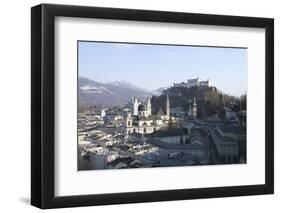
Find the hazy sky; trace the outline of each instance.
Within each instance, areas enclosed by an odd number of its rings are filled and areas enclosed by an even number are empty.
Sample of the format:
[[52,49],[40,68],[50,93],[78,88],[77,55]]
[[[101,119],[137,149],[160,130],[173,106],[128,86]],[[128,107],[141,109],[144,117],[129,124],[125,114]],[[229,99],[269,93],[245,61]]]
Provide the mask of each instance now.
[[110,81],[123,80],[131,83],[139,87],[147,89],[152,91],[161,87],[166,87],[170,86],[175,82],[181,82],[191,78],[198,77],[203,80],[210,79],[212,85],[226,93],[233,95],[239,96],[247,91],[247,49],[237,48],[198,47],[188,46],[159,45],[114,43],[92,42],[78,42],[79,54],[79,75],[99,82],[105,83]]

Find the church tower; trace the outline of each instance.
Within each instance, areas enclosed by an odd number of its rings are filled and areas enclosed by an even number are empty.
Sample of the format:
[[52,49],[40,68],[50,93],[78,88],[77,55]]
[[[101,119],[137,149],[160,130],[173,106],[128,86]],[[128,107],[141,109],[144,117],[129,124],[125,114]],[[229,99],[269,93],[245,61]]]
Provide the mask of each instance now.
[[126,120],[125,118],[126,124],[125,125],[126,129],[126,133],[129,134],[131,133],[132,126],[133,124],[132,125],[133,122],[132,117],[130,111],[126,116]]
[[133,112],[133,115],[138,115],[138,107],[140,103],[136,97],[132,97]]
[[104,118],[106,115],[106,113],[104,109],[102,109],[101,112],[101,118]]
[[170,120],[170,103],[168,94],[167,93],[166,102],[166,114],[167,120]]
[[192,115],[195,120],[197,117],[197,109],[196,98],[194,97],[192,109]]
[[147,106],[148,116],[152,115],[151,114],[151,99],[149,96],[147,99]]

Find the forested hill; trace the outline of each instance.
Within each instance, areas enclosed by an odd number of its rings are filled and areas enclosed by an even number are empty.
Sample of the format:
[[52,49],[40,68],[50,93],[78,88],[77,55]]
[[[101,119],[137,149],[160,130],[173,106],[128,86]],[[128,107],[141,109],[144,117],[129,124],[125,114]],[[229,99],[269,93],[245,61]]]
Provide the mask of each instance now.
[[239,98],[228,95],[218,91],[216,87],[198,86],[200,87],[192,87],[188,88],[184,87],[172,87],[167,89],[163,91],[162,95],[158,96],[153,96],[151,101],[152,101],[153,112],[155,113],[159,110],[160,106],[165,113],[166,106],[165,108],[166,100],[166,94],[168,93],[170,101],[171,108],[182,107],[184,111],[188,111],[189,107],[193,102],[195,96],[198,110],[198,115],[202,117],[202,112],[205,116],[209,116],[213,114],[218,113],[222,110],[225,105],[238,112],[239,101],[240,102]]

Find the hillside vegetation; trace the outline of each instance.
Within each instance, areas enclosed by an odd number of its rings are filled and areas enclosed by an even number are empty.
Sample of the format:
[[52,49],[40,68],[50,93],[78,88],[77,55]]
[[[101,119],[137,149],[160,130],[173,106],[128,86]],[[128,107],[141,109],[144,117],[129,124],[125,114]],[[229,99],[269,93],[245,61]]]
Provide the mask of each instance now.
[[155,113],[159,110],[160,106],[165,113],[166,96],[168,92],[171,108],[177,107],[181,107],[184,111],[188,111],[189,107],[193,102],[194,96],[197,104],[198,117],[202,118],[207,116],[211,116],[217,114],[223,113],[224,107],[228,107],[234,111],[239,111],[241,107],[240,101],[240,97],[235,97],[221,92],[215,87],[210,87],[202,86],[198,87],[193,87],[189,88],[183,87],[172,87],[167,89],[163,91],[162,95],[158,96],[153,96],[152,99],[153,112]]

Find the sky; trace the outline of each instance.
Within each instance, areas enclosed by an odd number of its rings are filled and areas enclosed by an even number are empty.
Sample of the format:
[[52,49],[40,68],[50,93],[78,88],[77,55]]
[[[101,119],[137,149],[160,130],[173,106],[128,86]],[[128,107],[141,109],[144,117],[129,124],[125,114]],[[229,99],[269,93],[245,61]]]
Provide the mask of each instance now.
[[247,90],[247,49],[243,48],[231,48],[215,47],[163,45],[124,43],[94,42],[78,41],[78,68],[79,76],[88,78],[98,82],[104,83],[123,80],[145,89],[152,91],[162,87],[168,87],[173,85],[173,83],[185,82],[189,79],[198,77],[202,80],[210,79],[211,85],[216,87],[220,90],[227,94],[238,96],[244,94]]

